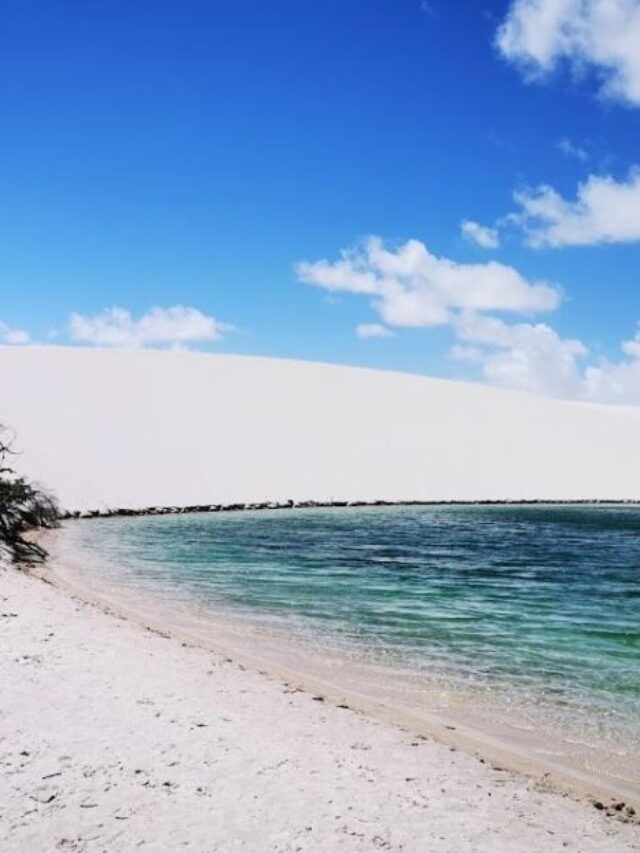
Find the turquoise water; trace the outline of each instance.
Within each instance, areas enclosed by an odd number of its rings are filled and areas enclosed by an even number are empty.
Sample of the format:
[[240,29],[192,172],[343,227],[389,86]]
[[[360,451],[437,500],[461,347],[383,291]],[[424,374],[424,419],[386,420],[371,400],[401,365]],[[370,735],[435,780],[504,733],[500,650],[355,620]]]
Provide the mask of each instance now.
[[145,597],[157,596],[215,614],[228,613],[274,632],[314,639],[319,645],[427,678],[443,678],[460,687],[505,691],[510,698],[596,719],[601,729],[637,739],[640,734],[640,510],[636,507],[482,507],[478,506],[292,510],[94,520],[74,524],[75,543],[103,556],[112,568],[113,581]]

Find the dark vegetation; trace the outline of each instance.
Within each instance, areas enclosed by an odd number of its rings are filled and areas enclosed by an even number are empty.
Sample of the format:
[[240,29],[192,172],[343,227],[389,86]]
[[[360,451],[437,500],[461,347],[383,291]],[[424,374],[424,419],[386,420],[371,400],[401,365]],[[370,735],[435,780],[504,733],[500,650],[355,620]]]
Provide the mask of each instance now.
[[5,554],[18,564],[28,565],[40,562],[46,558],[47,552],[43,547],[28,538],[29,532],[37,528],[51,528],[57,526],[59,515],[58,508],[54,498],[30,483],[24,478],[17,474],[11,464],[11,458],[15,456],[7,430],[0,425],[0,555]]

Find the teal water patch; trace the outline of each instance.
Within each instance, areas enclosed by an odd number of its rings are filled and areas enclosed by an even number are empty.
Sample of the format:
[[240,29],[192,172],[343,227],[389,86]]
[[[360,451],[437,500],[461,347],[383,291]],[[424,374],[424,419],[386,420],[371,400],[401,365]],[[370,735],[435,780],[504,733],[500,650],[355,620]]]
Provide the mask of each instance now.
[[447,678],[457,685],[504,690],[513,698],[587,716],[636,738],[640,735],[640,510],[635,507],[469,507],[326,509],[93,520],[75,524],[73,534],[78,546],[98,551],[113,568],[114,580],[149,596],[158,595],[215,612],[227,612],[277,631],[313,638],[324,647],[378,661],[419,676]]

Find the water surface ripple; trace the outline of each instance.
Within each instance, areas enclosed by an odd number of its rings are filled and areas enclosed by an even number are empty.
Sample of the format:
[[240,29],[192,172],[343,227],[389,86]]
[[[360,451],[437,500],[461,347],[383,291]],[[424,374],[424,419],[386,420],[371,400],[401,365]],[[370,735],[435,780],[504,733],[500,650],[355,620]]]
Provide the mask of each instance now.
[[597,731],[599,737],[621,744],[640,743],[640,509],[636,507],[506,506],[323,509],[91,520],[74,525],[75,544],[107,558],[115,582],[145,596],[154,596],[212,613],[227,613],[272,632],[308,639],[325,649],[380,664],[428,681],[443,679],[456,687],[507,696],[524,707],[536,707],[561,722]]

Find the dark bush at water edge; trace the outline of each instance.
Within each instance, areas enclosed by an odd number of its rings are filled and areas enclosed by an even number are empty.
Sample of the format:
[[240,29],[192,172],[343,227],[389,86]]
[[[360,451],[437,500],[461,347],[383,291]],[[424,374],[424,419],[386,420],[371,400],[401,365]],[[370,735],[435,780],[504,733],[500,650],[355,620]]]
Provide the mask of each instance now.
[[11,443],[6,437],[6,429],[0,426],[0,556],[7,555],[16,563],[31,564],[44,560],[48,554],[43,547],[24,537],[28,532],[36,528],[51,528],[57,526],[59,515],[58,507],[53,497],[40,490],[22,477],[18,476],[9,463],[12,454]]

